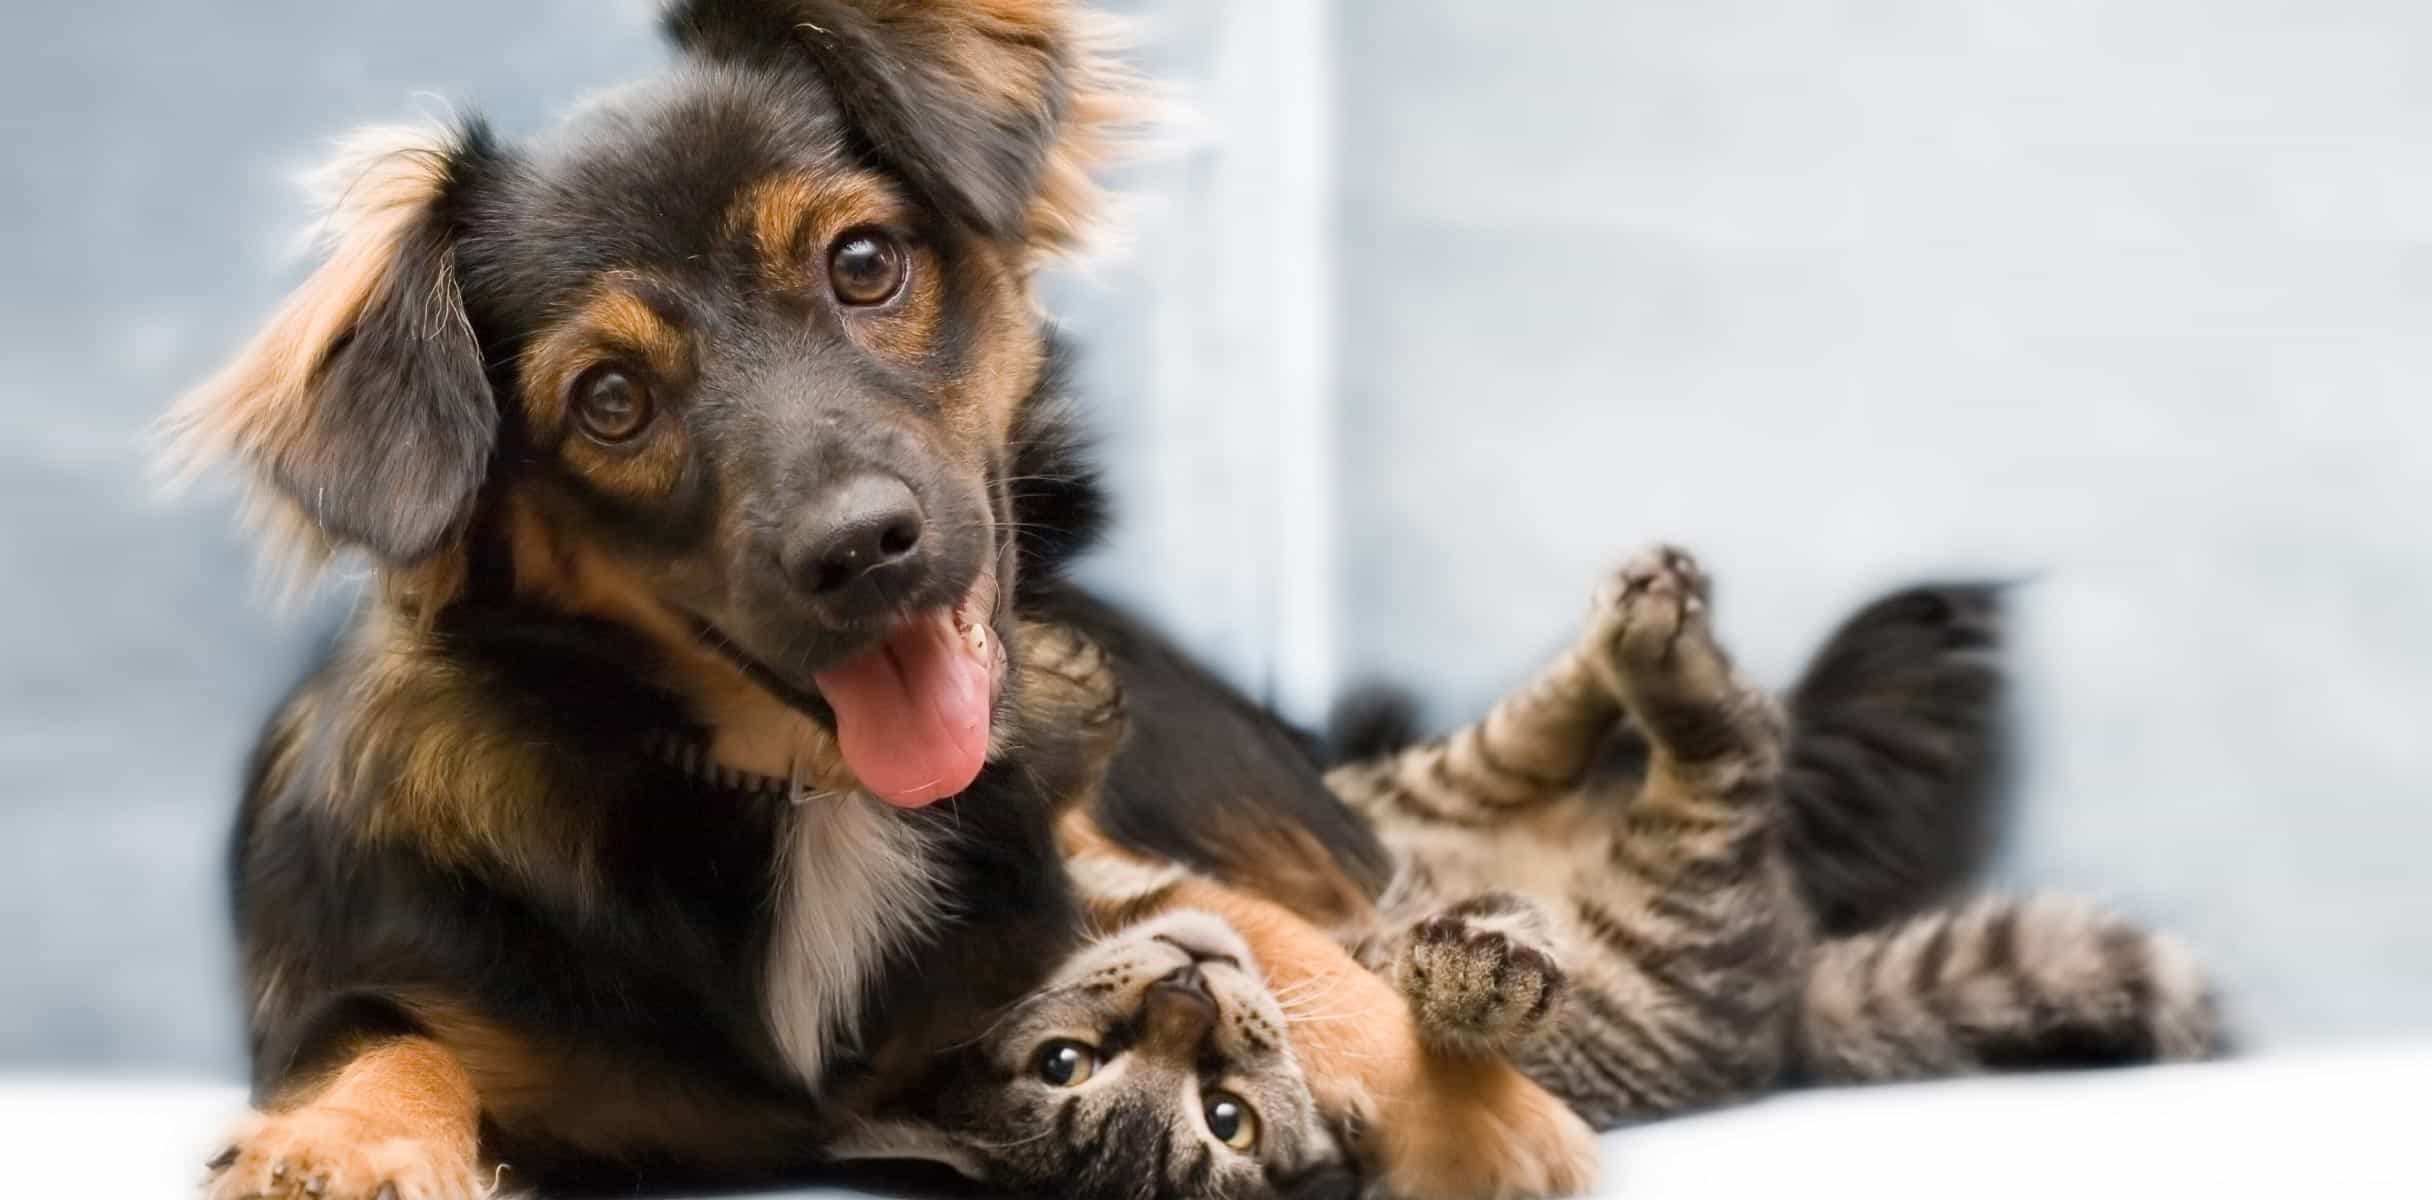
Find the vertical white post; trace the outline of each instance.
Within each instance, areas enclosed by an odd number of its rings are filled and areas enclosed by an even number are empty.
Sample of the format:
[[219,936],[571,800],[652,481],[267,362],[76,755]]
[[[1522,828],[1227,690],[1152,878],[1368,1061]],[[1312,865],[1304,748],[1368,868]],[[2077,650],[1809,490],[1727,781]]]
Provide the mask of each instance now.
[[1271,258],[1272,406],[1276,490],[1273,533],[1271,701],[1288,716],[1310,723],[1320,718],[1336,690],[1339,665],[1336,535],[1340,518],[1334,487],[1340,464],[1336,450],[1335,193],[1333,0],[1263,0],[1250,28],[1267,33],[1272,97],[1264,132],[1274,158],[1265,245]]
[[1148,356],[1147,395],[1128,398],[1120,415],[1132,445],[1114,471],[1127,496],[1118,534],[1134,546],[1111,590],[1145,608],[1222,675],[1297,721],[1316,721],[1337,687],[1335,369],[1332,0],[1231,0],[1223,5],[1151,5],[1173,35],[1208,53],[1181,82],[1184,106],[1196,114],[1180,165],[1167,171],[1144,217],[1138,323]]

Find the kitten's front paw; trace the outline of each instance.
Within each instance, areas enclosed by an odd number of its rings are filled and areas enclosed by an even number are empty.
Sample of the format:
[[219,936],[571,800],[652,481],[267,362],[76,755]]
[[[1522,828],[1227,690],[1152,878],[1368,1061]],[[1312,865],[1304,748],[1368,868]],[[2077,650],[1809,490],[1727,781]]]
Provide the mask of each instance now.
[[484,1200],[496,1193],[479,1172],[471,1147],[397,1135],[393,1123],[343,1110],[307,1107],[284,1113],[255,1115],[241,1127],[229,1148],[206,1166],[205,1200]]
[[1657,745],[1682,762],[1701,762],[1773,746],[1781,737],[1781,720],[1770,698],[1738,677],[1715,638],[1711,624],[1711,581],[1688,552],[1661,544],[1636,555],[1599,590],[1590,633],[1611,686]]
[[1461,903],[1425,919],[1411,930],[1395,963],[1394,978],[1428,1043],[1462,1053],[1488,1055],[1507,1053],[1543,1024],[1561,997],[1566,977],[1554,957],[1545,914],[1532,902],[1508,893],[1491,893]]

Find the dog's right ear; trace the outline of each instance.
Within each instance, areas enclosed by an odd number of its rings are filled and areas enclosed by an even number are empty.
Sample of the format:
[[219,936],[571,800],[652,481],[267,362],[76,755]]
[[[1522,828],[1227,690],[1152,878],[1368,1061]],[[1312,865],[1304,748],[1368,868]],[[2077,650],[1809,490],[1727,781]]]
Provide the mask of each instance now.
[[1108,202],[1091,173],[1118,160],[1155,119],[1156,97],[1112,53],[1123,40],[1116,23],[1074,0],[670,0],[662,24],[679,48],[712,61],[739,61],[815,70],[867,149],[939,206],[991,235],[1020,240],[1032,265],[1085,250],[1105,232]]
[[454,130],[380,129],[357,134],[320,176],[328,195],[325,259],[231,363],[180,402],[170,418],[170,459],[184,474],[218,460],[235,459],[250,475],[285,551],[314,562],[338,547],[360,547],[388,565],[417,563],[444,547],[471,513],[497,436],[498,415],[456,276],[453,212],[467,177],[494,154],[487,131],[476,122]]

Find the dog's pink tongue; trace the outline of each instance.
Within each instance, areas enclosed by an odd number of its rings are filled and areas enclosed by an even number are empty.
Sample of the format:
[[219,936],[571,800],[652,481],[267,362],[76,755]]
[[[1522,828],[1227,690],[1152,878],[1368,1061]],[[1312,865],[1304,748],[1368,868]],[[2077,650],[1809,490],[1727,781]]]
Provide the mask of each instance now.
[[977,778],[986,756],[993,702],[990,655],[966,644],[950,613],[942,611],[913,620],[876,646],[814,677],[818,688],[835,713],[841,753],[862,786],[890,804],[915,808],[961,792]]

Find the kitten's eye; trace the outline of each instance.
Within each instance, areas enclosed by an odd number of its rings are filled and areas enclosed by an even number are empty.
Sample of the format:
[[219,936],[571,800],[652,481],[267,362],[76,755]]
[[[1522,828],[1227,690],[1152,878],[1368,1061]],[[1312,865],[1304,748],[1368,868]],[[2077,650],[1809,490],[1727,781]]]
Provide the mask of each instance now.
[[1099,1063],[1097,1052],[1090,1047],[1077,1042],[1062,1040],[1049,1043],[1038,1053],[1037,1073],[1044,1082],[1057,1087],[1074,1087],[1086,1081],[1095,1073]]
[[867,228],[848,231],[831,246],[829,265],[831,288],[838,300],[847,305],[862,307],[879,305],[895,297],[908,277],[908,258],[899,242],[882,232]]
[[638,376],[617,365],[600,365],[579,376],[571,394],[577,419],[586,434],[597,441],[610,444],[627,441],[642,431],[653,418],[653,404],[648,388]]
[[1237,1150],[1248,1151],[1256,1145],[1259,1131],[1258,1120],[1246,1103],[1229,1093],[1212,1091],[1204,1098],[1203,1113],[1208,1129],[1218,1140]]

